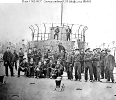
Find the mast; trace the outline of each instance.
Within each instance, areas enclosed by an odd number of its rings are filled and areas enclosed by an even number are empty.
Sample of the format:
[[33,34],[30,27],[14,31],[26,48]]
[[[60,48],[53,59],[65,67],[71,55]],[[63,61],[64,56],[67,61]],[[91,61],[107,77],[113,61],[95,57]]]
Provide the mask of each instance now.
[[63,2],[61,2],[61,25],[62,27],[63,15]]

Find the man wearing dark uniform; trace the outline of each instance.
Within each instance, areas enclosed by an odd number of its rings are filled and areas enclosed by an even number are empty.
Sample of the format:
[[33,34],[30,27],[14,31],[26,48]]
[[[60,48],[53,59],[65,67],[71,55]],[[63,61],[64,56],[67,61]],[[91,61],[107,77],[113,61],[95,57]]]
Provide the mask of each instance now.
[[65,53],[62,49],[61,52],[60,51],[58,59],[61,59],[60,65],[61,64],[63,67],[64,70],[64,66],[66,71],[67,71],[67,69],[65,65],[66,61],[65,63]]
[[28,63],[26,62],[26,58],[23,58],[23,60],[20,64],[18,70],[18,77],[20,77],[20,71],[25,72],[25,75],[27,75]]
[[90,53],[90,48],[89,48],[85,50],[85,54],[84,58],[85,64],[85,82],[87,82],[88,78],[88,71],[89,69],[90,81],[91,83],[93,80],[93,73],[92,62],[92,58],[93,56],[91,52]]
[[72,31],[68,25],[68,28],[66,30],[67,42],[69,40],[70,42],[70,35]]
[[71,74],[70,76],[71,71],[70,73],[71,69],[72,59],[71,53],[68,53],[66,57],[66,60],[67,72],[68,79],[71,79]]
[[54,38],[54,40],[57,35],[57,41],[58,39],[59,33],[60,31],[58,25],[55,30]]
[[58,45],[59,51],[60,53],[62,49],[65,53],[65,49],[63,45],[61,44],[63,43],[59,43]]
[[51,77],[53,67],[54,69],[55,67],[55,62],[54,64],[52,59],[50,59],[50,61],[47,65],[47,75],[50,79]]
[[22,61],[23,61],[24,53],[22,49],[23,48],[20,48],[19,55],[19,66]]
[[58,60],[56,65],[55,68],[57,70],[56,77],[63,75],[63,67],[60,62],[62,61]]
[[105,67],[104,63],[105,57],[106,55],[104,50],[102,50],[101,53],[100,57],[101,63],[101,79],[104,79],[105,70],[104,67]]
[[58,54],[56,50],[54,54],[53,53],[54,62],[57,63],[58,58]]
[[94,49],[93,52],[94,50],[93,59],[92,57],[93,64],[93,68],[94,80],[97,81],[97,80],[101,82],[100,79],[101,68],[100,63],[100,53],[96,51],[98,50]]
[[13,57],[13,66],[15,66],[16,71],[17,69],[17,67],[18,55],[16,52],[16,50],[14,50]]
[[80,52],[81,58],[81,73],[84,73],[84,52],[82,48]]
[[47,63],[47,59],[45,59],[43,63],[43,67],[42,65],[43,69],[43,73],[45,78],[47,77],[47,66],[48,68]]
[[109,82],[111,78],[112,83],[115,83],[113,72],[115,65],[115,60],[114,56],[109,53],[112,51],[108,50],[107,49],[108,54],[105,58],[105,67],[107,75],[107,81]]
[[29,65],[28,69],[29,73],[29,77],[34,77],[34,73],[35,65],[33,61],[33,58],[31,58],[29,64],[27,65]]
[[74,64],[75,74],[75,80],[79,80],[80,82],[81,78],[81,65],[80,60],[81,62],[81,57],[79,49],[76,49],[74,60]]
[[73,70],[74,64],[75,60],[74,62],[75,58],[75,54],[73,50],[71,53],[71,64],[69,68],[69,76],[72,81],[73,79]]
[[48,59],[48,51],[45,51],[44,54],[44,59]]
[[13,60],[12,62],[13,58],[13,55],[10,50],[10,47],[7,47],[7,49],[5,53],[4,52],[3,57],[5,69],[6,76],[8,76],[8,66],[10,68],[11,76],[13,76]]
[[30,47],[27,54],[28,62],[29,64],[32,57],[33,59],[32,49]]
[[38,49],[37,58],[37,64],[38,64],[42,57],[41,50],[42,49]]
[[38,64],[37,61],[37,49],[38,48],[34,47],[33,51],[32,55],[33,53],[33,60],[36,65]]

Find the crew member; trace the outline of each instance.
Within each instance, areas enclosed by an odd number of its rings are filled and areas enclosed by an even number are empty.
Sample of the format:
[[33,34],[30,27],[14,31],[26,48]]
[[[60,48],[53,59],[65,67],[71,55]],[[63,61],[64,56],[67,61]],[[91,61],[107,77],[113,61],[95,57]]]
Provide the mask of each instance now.
[[90,53],[90,48],[89,48],[85,50],[85,54],[84,58],[85,64],[85,82],[87,82],[88,78],[88,71],[89,69],[90,81],[91,82],[93,82],[93,73],[92,62],[92,58],[93,56],[91,52]]
[[24,53],[22,49],[23,48],[20,48],[19,55],[19,66],[22,61],[23,61]]
[[20,71],[25,72],[26,77],[27,75],[28,63],[26,62],[26,58],[23,58],[23,60],[20,64],[18,70],[18,77],[20,77]]
[[15,66],[16,71],[17,69],[17,67],[18,55],[16,52],[16,50],[14,50],[13,57],[13,66]]
[[57,41],[58,39],[59,33],[60,31],[58,25],[55,30],[54,39],[56,38],[57,35]]
[[79,49],[75,49],[76,51],[75,52],[74,63],[75,75],[75,82],[77,80],[81,81],[81,65],[80,60],[81,62],[81,57]]
[[68,25],[68,28],[66,30],[67,42],[69,40],[70,42],[70,35],[72,31]]
[[37,48],[35,46],[33,49],[33,54],[32,52],[33,56],[33,60],[36,65],[38,64],[37,61]]
[[113,72],[115,65],[115,60],[114,56],[109,53],[112,51],[108,50],[107,49],[108,54],[105,58],[105,67],[107,74],[107,81],[109,82],[111,78],[112,83],[115,83]]
[[61,44],[63,43],[59,43],[58,45],[59,51],[60,53],[62,49],[65,53],[65,49],[63,45]]
[[101,68],[100,63],[100,53],[96,51],[98,50],[94,49],[93,52],[94,50],[93,59],[92,57],[93,63],[93,72],[95,80],[95,81],[99,80],[97,81],[101,82],[100,79]]
[[27,54],[28,62],[29,64],[31,59],[32,57],[33,59],[32,50],[30,47]]
[[13,76],[13,60],[12,62],[13,58],[13,55],[10,50],[10,47],[7,47],[7,50],[4,52],[3,57],[5,69],[6,76],[8,76],[8,66],[10,68],[11,76]]

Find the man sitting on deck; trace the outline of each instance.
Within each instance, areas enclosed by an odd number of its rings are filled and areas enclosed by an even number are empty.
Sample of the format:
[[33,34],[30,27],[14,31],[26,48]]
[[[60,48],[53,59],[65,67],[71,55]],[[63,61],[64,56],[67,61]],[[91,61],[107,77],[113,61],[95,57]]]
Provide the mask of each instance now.
[[22,62],[20,64],[18,70],[18,77],[20,77],[20,71],[25,72],[26,76],[27,74],[28,63],[26,62],[26,58],[24,58]]

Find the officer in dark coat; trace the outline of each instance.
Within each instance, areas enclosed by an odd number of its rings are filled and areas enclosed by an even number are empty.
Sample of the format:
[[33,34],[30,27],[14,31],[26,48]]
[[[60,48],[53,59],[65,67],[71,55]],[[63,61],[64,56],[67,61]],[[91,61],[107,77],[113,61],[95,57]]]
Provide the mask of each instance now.
[[93,56],[91,52],[90,53],[90,48],[89,48],[85,50],[85,54],[84,59],[85,63],[84,67],[85,65],[85,82],[87,82],[88,78],[88,71],[89,69],[90,81],[91,83],[93,80],[93,73],[92,62],[92,58]]
[[7,47],[7,49],[5,53],[4,52],[3,57],[5,69],[6,76],[8,76],[8,66],[10,68],[11,76],[13,76],[13,55],[10,50],[10,47]]
[[105,68],[107,76],[107,81],[110,81],[111,78],[112,83],[115,83],[113,72],[115,65],[115,60],[114,56],[109,53],[112,51],[108,50],[107,51],[108,53],[106,57],[105,58]]
[[19,55],[19,66],[22,61],[23,61],[24,53],[22,49],[23,48],[20,48]]
[[60,31],[58,25],[55,30],[54,38],[54,40],[57,35],[57,41],[58,39],[59,33]]

